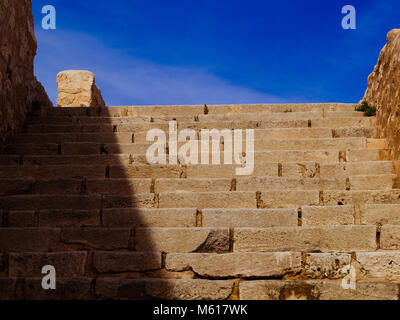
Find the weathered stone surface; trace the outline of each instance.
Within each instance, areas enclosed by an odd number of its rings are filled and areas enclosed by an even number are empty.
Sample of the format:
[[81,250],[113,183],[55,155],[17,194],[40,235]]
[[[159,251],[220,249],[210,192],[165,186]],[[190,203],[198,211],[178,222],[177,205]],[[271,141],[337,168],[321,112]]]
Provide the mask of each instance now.
[[382,50],[379,57],[378,62],[374,70],[368,79],[368,88],[363,99],[372,105],[377,106],[377,136],[381,138],[386,138],[391,149],[391,158],[396,161],[399,157],[400,140],[397,132],[400,125],[400,118],[398,114],[400,102],[400,72],[398,65],[400,62],[400,56],[399,52],[400,46],[400,29],[394,29],[387,34],[387,43]]
[[202,223],[203,227],[223,227],[227,228],[250,227],[263,227],[286,226],[298,226],[298,210],[293,208],[291,209],[202,209]]
[[324,205],[339,205],[362,204],[400,204],[400,189],[394,189],[392,190],[376,190],[366,191],[362,190],[348,191],[324,191],[323,195],[324,199]]
[[183,192],[181,191],[190,192],[212,192],[210,191],[220,192],[218,191],[226,192],[230,191],[231,187],[231,179],[206,179],[157,179],[155,182],[155,193],[168,192]]
[[239,294],[241,300],[397,300],[399,290],[397,284],[391,283],[357,282],[357,290],[344,290],[341,285],[341,281],[290,281],[268,280],[266,281],[249,281],[241,282],[239,286]]
[[13,228],[33,228],[38,226],[37,219],[36,214],[35,216],[35,211],[9,211],[7,215],[7,217],[8,227]]
[[380,243],[381,249],[386,250],[399,250],[400,248],[400,226],[398,225],[384,225],[381,230],[381,234]]
[[254,228],[238,228],[234,230],[234,252],[248,252],[259,251],[263,252],[280,251],[319,251],[323,252],[352,251],[372,251],[376,249],[376,226],[328,226],[324,227],[294,227]]
[[16,292],[17,280],[16,278],[0,278],[0,289],[1,287],[0,294],[0,300],[10,300],[19,299],[23,298],[21,296],[17,296]]
[[360,127],[354,126],[352,127],[343,127],[334,129],[334,133],[333,133],[335,138],[354,137],[362,137],[371,138],[375,136],[375,128],[373,127]]
[[0,252],[47,252],[49,249],[49,245],[53,235],[58,232],[55,230],[46,229],[26,228],[0,228]]
[[349,178],[350,186],[351,190],[389,190],[393,188],[396,176],[397,175],[391,174],[387,174],[385,175],[368,175],[352,176]]
[[347,276],[348,272],[342,272],[343,267],[350,265],[351,261],[351,254],[345,253],[307,253],[306,256],[306,262],[304,266],[304,274],[307,278],[314,279],[341,279]]
[[385,139],[380,139],[368,138],[367,141],[367,149],[375,149],[382,150],[387,149],[389,148],[387,143]]
[[361,149],[357,150],[348,150],[346,153],[346,161],[350,162],[367,161],[389,160],[389,155],[387,150],[367,149]]
[[91,288],[93,281],[92,279],[84,278],[57,278],[56,290],[44,290],[42,286],[42,278],[29,278],[24,281],[24,289],[23,287],[25,298],[28,300],[57,300],[55,301],[64,300],[89,300],[94,298],[91,293]]
[[103,208],[150,208],[154,207],[155,195],[149,193],[147,194],[140,194],[125,196],[111,195],[107,195],[103,196]]
[[229,251],[229,229],[195,228],[137,228],[135,234],[135,247],[137,251],[147,251],[184,253],[195,252],[210,252],[223,253]]
[[100,210],[39,210],[38,213],[39,226],[42,228],[50,228],[77,227],[75,228],[84,227],[100,227]]
[[301,253],[291,253],[286,252],[282,253],[240,253],[218,254],[202,254],[198,253],[190,254],[167,254],[166,263],[167,270],[174,271],[183,271],[190,270],[203,277],[217,278],[238,277],[244,278],[253,277],[280,277],[289,274],[294,274],[300,271],[301,267]]
[[60,72],[57,76],[58,94],[57,105],[60,107],[104,107],[105,103],[98,87],[96,86],[94,74],[88,71],[80,70],[68,70]]
[[0,196],[13,195],[29,193],[31,191],[32,187],[33,180],[29,179],[20,180],[16,180],[12,179],[13,180],[5,179],[0,179]]
[[318,191],[313,191],[281,190],[279,191],[262,191],[261,196],[261,203],[259,203],[260,207],[265,208],[291,208],[302,205],[310,206],[315,205],[319,205],[320,200]]
[[315,178],[317,174],[317,170],[316,163],[314,162],[305,162],[303,163],[283,163],[282,168],[282,176],[285,177],[308,178]]
[[[271,177],[259,177],[237,178],[236,189],[238,191],[246,191],[255,190],[259,191],[268,190],[346,190],[346,179],[342,178],[334,179],[303,178],[302,177],[302,173],[297,170],[293,172],[293,176],[297,176],[299,178]],[[286,175],[291,175],[288,171],[284,171]],[[307,177],[306,168],[303,174]],[[288,167],[283,166],[283,170],[287,169]],[[314,163],[314,171],[316,169]]]
[[195,227],[196,223],[197,209],[164,209],[142,208],[133,208],[131,209],[103,209],[103,225],[106,227],[123,227],[127,226],[132,227],[150,227],[148,228],[157,227]]
[[177,280],[172,279],[170,280],[149,279],[141,280],[115,279],[110,279],[104,278],[96,280],[96,294],[100,299],[125,300],[150,299],[177,300],[224,300],[228,298],[232,292],[233,288],[233,282],[221,280],[205,280],[197,279],[193,280],[189,279]]
[[369,224],[374,225],[378,224],[385,225],[400,225],[400,205],[392,204],[371,204],[367,205],[361,205],[360,209],[361,217],[361,224]]
[[340,281],[335,282],[331,281],[327,281],[325,282],[321,282],[316,285],[319,287],[320,293],[319,299],[322,300],[398,300],[399,289],[397,283],[383,282],[357,282],[356,286],[356,290],[343,290],[343,288]]
[[61,229],[61,240],[67,248],[80,248],[87,249],[92,248],[102,250],[107,250],[128,249],[129,245],[130,229],[117,229],[85,228],[78,229],[72,228],[66,229]]
[[82,210],[100,209],[101,201],[101,197],[97,195],[96,196],[74,195],[24,195],[20,196],[13,196],[0,198],[0,207],[5,209],[20,210],[30,210],[34,209],[45,210],[49,210],[61,207],[65,209],[69,209]]
[[201,193],[181,192],[179,193],[161,193],[159,196],[159,206],[162,208],[176,208],[177,206],[181,208],[200,208],[198,209],[207,208],[257,208],[256,192],[221,192],[217,193],[205,192]]
[[38,107],[49,107],[52,105],[43,88],[34,75],[34,58],[36,54],[37,44],[34,32],[34,24],[30,0],[19,1],[5,0],[0,3],[0,23],[1,27],[0,34],[0,141],[21,128],[25,120],[27,113]]
[[147,271],[161,269],[162,267],[162,260],[161,253],[137,252],[94,252],[93,262],[94,266],[97,272],[102,273],[117,273],[139,271]]
[[260,281],[244,281],[239,284],[239,294],[240,300],[318,300],[319,296],[319,290],[313,284],[306,281],[293,281],[271,280],[264,280]]
[[314,226],[343,225],[347,225],[354,224],[354,206],[303,206],[302,209],[302,226]]
[[91,180],[87,181],[87,192],[91,194],[111,194],[115,195],[128,194],[142,194],[150,192],[151,183],[151,179],[104,179],[100,180]]
[[356,162],[344,163],[332,165],[321,165],[320,172],[321,177],[325,178],[332,177],[346,177],[358,175],[367,175],[372,173],[376,175],[382,175],[389,174],[393,173],[393,166],[392,162],[388,161],[373,161],[369,162]]
[[66,277],[77,278],[83,276],[84,274],[85,265],[87,254],[86,252],[66,252],[62,253],[34,253],[14,254],[10,254],[9,259],[9,275],[12,277],[42,277],[42,268],[46,265],[51,265],[55,267],[57,277]]
[[362,278],[368,279],[395,280],[399,279],[400,275],[400,252],[365,252],[361,253],[357,253],[356,258],[359,263]]

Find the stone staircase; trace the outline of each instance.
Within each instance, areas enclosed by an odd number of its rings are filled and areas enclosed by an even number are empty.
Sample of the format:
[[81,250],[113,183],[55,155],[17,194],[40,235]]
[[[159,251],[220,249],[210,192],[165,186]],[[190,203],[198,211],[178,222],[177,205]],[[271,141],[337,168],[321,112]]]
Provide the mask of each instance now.
[[[22,134],[8,140],[0,153],[0,299],[245,299],[398,299],[400,274],[400,193],[385,141],[375,139],[374,118],[366,118],[349,104],[288,104],[272,105],[120,107],[104,108],[53,108],[30,116]],[[151,144],[145,140],[148,130],[158,128],[168,132],[169,121],[177,121],[178,129],[255,129],[255,167],[252,176],[236,176],[236,165],[148,165],[145,154]],[[54,266],[57,273],[57,290],[42,290],[42,268],[45,264]],[[349,274],[350,266],[356,271],[356,289],[343,289],[341,280]]]

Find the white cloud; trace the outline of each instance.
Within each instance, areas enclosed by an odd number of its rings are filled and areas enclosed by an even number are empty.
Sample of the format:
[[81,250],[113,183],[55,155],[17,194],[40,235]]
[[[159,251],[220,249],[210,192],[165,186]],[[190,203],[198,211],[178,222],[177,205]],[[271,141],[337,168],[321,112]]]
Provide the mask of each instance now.
[[121,50],[109,48],[96,38],[80,33],[66,31],[57,29],[56,31],[37,30],[38,46],[38,55],[36,59],[36,73],[39,79],[44,85],[54,103],[57,96],[56,75],[59,71],[70,69],[84,69],[92,71],[96,76],[96,80],[108,105],[173,104],[217,104],[240,103],[274,103],[285,102],[285,100],[278,97],[233,84],[214,75],[205,68],[180,67],[161,65],[132,57]]

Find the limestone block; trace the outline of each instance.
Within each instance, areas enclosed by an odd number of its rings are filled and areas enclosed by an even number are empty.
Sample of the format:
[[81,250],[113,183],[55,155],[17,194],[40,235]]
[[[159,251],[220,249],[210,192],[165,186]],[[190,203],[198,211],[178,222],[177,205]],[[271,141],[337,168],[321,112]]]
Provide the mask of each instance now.
[[99,88],[95,85],[95,78],[94,74],[88,71],[78,70],[68,70],[60,72],[57,76],[58,94],[57,106],[62,107],[106,107]]

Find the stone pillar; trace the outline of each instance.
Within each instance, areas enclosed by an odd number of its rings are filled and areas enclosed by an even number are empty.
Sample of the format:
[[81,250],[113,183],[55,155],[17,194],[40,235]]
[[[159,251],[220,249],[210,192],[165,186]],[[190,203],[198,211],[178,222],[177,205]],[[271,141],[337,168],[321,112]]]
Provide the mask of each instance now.
[[95,82],[95,75],[89,71],[79,70],[68,70],[60,72],[57,76],[58,94],[57,106],[62,107],[106,107],[101,93]]

